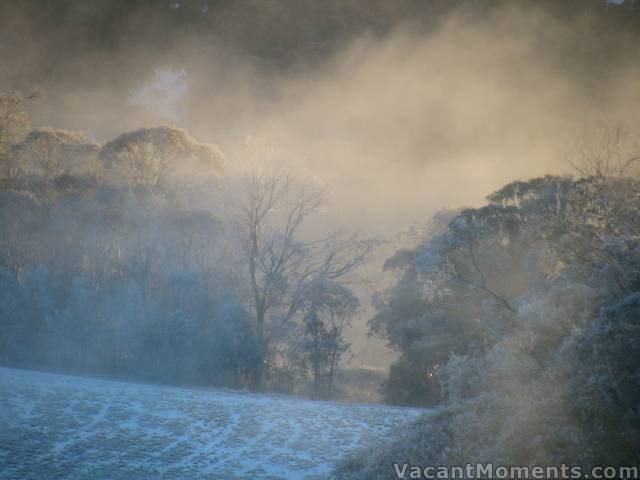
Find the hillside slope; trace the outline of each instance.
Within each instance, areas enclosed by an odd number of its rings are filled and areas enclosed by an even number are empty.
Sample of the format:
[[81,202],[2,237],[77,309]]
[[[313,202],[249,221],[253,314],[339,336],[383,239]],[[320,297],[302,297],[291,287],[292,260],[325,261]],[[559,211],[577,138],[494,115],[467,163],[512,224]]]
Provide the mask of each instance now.
[[306,401],[287,397],[249,394],[209,389],[190,389],[109,381],[0,368],[0,479],[154,479],[169,478],[252,479],[327,478],[335,462],[356,448],[384,435],[393,427],[409,421],[420,414],[421,410],[369,405],[343,405],[334,403]]

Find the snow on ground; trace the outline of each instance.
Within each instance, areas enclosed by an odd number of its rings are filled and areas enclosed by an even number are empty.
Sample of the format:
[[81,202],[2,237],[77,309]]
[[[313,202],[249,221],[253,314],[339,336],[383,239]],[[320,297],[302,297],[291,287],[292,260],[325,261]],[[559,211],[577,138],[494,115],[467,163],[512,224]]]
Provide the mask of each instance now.
[[258,395],[209,389],[182,388],[119,382],[0,368],[0,480],[61,479],[86,480],[185,479],[231,480],[236,479],[327,479],[335,462],[350,452],[388,434],[392,428],[402,425],[421,414],[423,410],[374,405],[352,405],[309,401],[283,396]]

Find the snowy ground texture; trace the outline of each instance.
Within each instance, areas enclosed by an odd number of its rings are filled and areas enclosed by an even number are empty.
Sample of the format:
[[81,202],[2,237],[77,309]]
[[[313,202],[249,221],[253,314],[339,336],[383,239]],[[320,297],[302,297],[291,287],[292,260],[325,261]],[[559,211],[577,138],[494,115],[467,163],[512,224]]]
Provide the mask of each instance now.
[[421,410],[369,405],[344,405],[326,402],[314,402],[280,396],[256,395],[207,389],[189,389],[109,381],[0,368],[0,480],[61,479],[121,480],[150,479],[203,479],[222,480],[245,479],[328,479],[334,463],[351,451],[387,434],[395,426],[402,425],[420,414]]

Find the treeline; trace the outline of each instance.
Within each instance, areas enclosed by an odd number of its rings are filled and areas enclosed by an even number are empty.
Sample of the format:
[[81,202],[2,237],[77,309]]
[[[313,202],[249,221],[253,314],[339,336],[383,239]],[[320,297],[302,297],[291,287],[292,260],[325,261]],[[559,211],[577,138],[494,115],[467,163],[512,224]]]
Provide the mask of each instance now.
[[307,244],[298,239],[299,227],[324,203],[322,190],[290,173],[264,168],[231,185],[226,175],[225,159],[216,147],[195,141],[183,129],[160,127],[127,132],[102,145],[90,142],[80,133],[53,129],[30,129],[23,105],[32,98],[2,94],[0,127],[0,364],[176,383],[189,383],[292,392],[321,397],[335,397],[335,379],[342,355],[348,348],[343,331],[358,309],[358,298],[339,281],[363,261],[369,245],[349,235],[334,234]]
[[638,157],[630,137],[617,127],[606,127],[583,142],[574,163],[582,174],[580,179],[552,176],[514,182],[489,195],[487,206],[435,215],[428,237],[415,249],[398,252],[385,266],[400,273],[398,283],[379,297],[377,314],[370,323],[374,331],[385,336],[401,354],[388,379],[387,399],[398,403],[442,406],[411,427],[404,437],[343,463],[340,478],[359,479],[392,478],[392,461],[420,465],[457,465],[492,462],[496,465],[636,465],[640,448],[640,363],[640,181],[634,172]]

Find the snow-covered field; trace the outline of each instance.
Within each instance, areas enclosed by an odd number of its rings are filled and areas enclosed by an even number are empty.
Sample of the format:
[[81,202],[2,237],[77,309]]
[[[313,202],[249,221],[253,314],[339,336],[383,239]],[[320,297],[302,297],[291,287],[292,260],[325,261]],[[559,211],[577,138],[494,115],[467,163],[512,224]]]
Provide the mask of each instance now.
[[108,381],[20,370],[0,368],[0,479],[24,480],[35,479],[120,479],[124,480],[145,479],[328,479],[334,463],[354,449],[387,435],[393,427],[404,424],[420,414],[421,410],[371,405],[349,405],[308,401],[282,396],[258,395],[208,389],[193,389]]

